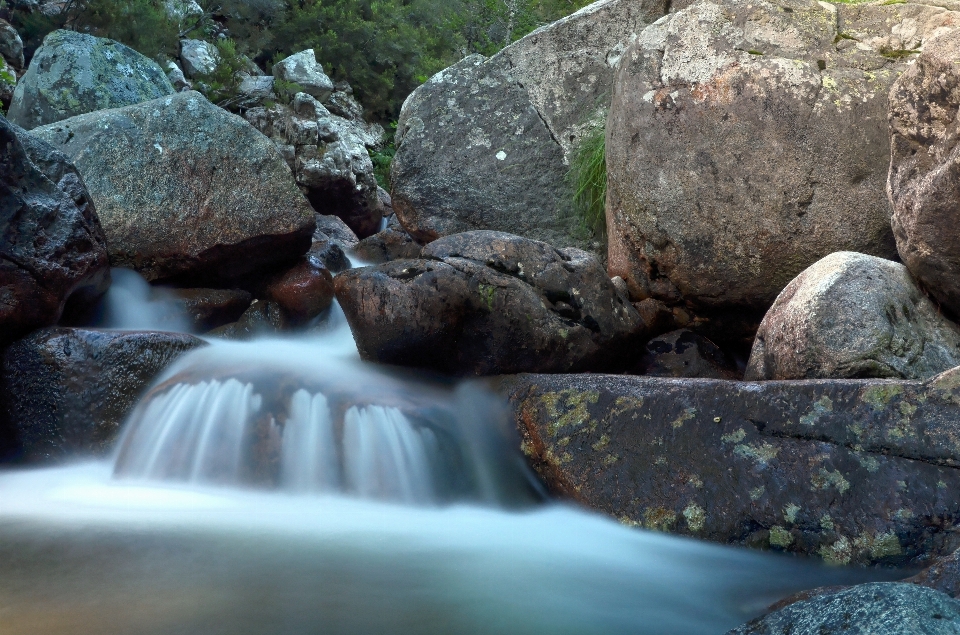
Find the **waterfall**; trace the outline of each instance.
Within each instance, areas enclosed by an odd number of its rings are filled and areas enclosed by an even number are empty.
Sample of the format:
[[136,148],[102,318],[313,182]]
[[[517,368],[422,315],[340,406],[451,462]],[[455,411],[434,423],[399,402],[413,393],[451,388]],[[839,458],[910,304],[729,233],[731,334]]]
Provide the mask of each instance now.
[[538,485],[515,450],[518,444],[507,414],[497,400],[478,387],[433,385],[405,379],[348,360],[331,358],[323,347],[306,342],[260,341],[254,345],[218,344],[189,353],[147,394],[129,418],[115,459],[114,476],[121,479],[161,480],[208,485],[254,487],[304,494],[340,495],[415,505],[433,505],[470,499],[495,505],[523,504],[539,498]]

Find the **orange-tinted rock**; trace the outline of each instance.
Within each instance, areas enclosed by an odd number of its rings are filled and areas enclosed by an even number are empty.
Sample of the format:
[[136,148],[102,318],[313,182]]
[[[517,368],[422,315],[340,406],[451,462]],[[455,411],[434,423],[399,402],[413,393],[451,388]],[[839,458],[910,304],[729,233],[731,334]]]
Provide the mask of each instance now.
[[268,284],[265,295],[280,306],[294,322],[302,322],[317,316],[331,305],[334,295],[333,277],[327,269],[318,267],[309,259],[303,259],[296,266],[280,275]]

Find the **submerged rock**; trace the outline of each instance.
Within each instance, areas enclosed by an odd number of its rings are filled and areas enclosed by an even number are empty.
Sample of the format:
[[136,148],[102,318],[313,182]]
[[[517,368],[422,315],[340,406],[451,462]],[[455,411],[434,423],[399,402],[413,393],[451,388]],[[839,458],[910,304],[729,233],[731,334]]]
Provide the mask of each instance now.
[[960,70],[955,62],[960,54],[960,43],[955,36],[948,34],[926,43],[916,62],[904,73],[891,90],[890,120],[892,147],[888,188],[894,208],[893,227],[900,256],[907,267],[936,299],[955,314],[960,314],[960,240],[953,228],[960,226],[960,181],[956,176],[960,165],[960,149],[956,144],[959,124],[955,114],[960,104]]
[[573,212],[571,187],[566,179],[570,158],[584,133],[601,123],[613,81],[615,65],[631,37],[665,12],[668,5],[660,0],[602,0],[520,39],[489,59],[475,54],[433,76],[406,99],[400,115],[395,141],[398,149],[391,166],[393,206],[404,228],[421,243],[459,232],[490,229],[508,232],[562,246],[592,247]]
[[186,315],[196,332],[205,332],[210,330],[238,320],[251,303],[253,299],[249,292],[235,289],[230,290],[195,288],[191,289],[174,289],[170,291],[175,298],[173,301],[182,314]]
[[364,359],[393,364],[431,368],[452,374],[480,375],[533,370],[556,372],[617,367],[635,349],[643,325],[635,309],[617,291],[594,256],[573,248],[558,250],[544,243],[499,232],[477,231],[442,238],[424,248],[419,260],[397,260],[386,264],[342,272],[335,280],[336,293]]
[[174,89],[157,63],[119,42],[72,31],[58,30],[46,36],[41,47],[35,53],[26,72],[18,83],[8,114],[11,121],[27,129],[55,122],[85,113],[135,104],[175,93]]
[[918,564],[954,551],[960,544],[960,471],[960,368],[926,382],[877,380],[815,380],[761,383],[594,375],[523,375],[503,380],[503,393],[510,395],[528,459],[554,494],[566,496],[629,524],[718,542],[768,548],[818,556],[834,564]]
[[284,161],[271,142],[242,119],[214,106],[197,92],[185,92],[143,104],[80,116],[35,130],[34,134],[58,147],[75,160],[96,205],[108,242],[111,264],[134,269],[150,281],[174,278],[195,284],[220,284],[272,265],[293,262],[308,249],[315,226],[314,212],[297,188]]
[[16,459],[27,462],[57,461],[81,455],[103,455],[109,450],[119,428],[128,413],[157,374],[185,351],[204,345],[203,341],[189,335],[163,332],[127,332],[55,327],[40,330],[10,346],[3,355],[0,376],[0,445],[12,450]]
[[960,631],[960,603],[940,592],[910,584],[881,582],[858,585],[833,593],[825,594],[792,604],[731,631],[727,635],[900,635],[906,633],[923,633],[927,635],[953,635]]
[[49,145],[32,137],[0,116],[0,263],[0,347],[34,328],[55,324],[64,313],[83,313],[106,291],[110,280],[106,241],[92,201],[79,174],[67,157]]
[[648,27],[621,58],[607,125],[607,216],[610,272],[627,280],[633,301],[652,296],[674,303],[679,296],[703,309],[734,306],[765,310],[787,283],[808,266],[833,251],[851,250],[889,258],[895,255],[885,183],[890,160],[890,139],[886,123],[889,88],[910,63],[915,51],[942,29],[952,30],[960,14],[937,7],[914,4],[834,4],[812,1],[718,0],[694,3]]
[[849,252],[837,252],[819,261],[804,271],[785,288],[766,315],[757,334],[745,376],[747,380],[876,377],[926,379],[960,364],[960,328],[942,316],[937,307],[923,294],[903,265],[876,257]]

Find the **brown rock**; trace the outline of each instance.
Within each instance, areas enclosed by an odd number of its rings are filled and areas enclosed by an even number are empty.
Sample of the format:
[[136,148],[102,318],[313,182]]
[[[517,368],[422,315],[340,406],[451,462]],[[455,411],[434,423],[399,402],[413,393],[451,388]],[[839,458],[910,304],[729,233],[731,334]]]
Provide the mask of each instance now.
[[956,114],[960,101],[960,70],[955,62],[960,54],[960,40],[948,34],[928,42],[915,62],[892,87],[890,94],[890,126],[892,134],[892,152],[889,174],[888,191],[894,208],[893,227],[900,256],[908,268],[937,300],[955,314],[960,314],[960,241],[954,228],[960,227],[960,150],[955,143],[960,127]]
[[318,267],[309,259],[305,258],[291,269],[275,277],[265,288],[265,296],[280,306],[294,323],[302,323],[318,315],[331,306],[334,295],[333,277],[327,269]]
[[215,289],[175,289],[171,291],[175,297],[174,301],[188,318],[197,331],[204,332],[235,321],[239,318],[249,306],[253,298],[249,292],[236,289],[229,290]]
[[355,250],[356,256],[362,261],[372,264],[379,264],[400,259],[410,259],[419,257],[422,248],[411,236],[401,229],[388,228],[359,242]]
[[674,377],[728,379],[740,379],[735,365],[719,347],[708,339],[685,329],[681,329],[664,334],[651,340],[645,345],[643,355],[636,370],[637,374],[662,377]]

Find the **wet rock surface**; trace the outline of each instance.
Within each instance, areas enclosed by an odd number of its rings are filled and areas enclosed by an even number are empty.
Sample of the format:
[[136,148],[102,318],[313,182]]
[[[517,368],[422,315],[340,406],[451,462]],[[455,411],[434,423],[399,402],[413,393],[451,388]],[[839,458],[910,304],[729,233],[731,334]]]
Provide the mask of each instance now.
[[52,123],[78,115],[104,109],[123,107],[158,98],[175,92],[165,74],[157,63],[119,42],[72,31],[58,30],[47,35],[42,46],[34,54],[27,71],[18,83],[8,114],[11,121],[27,129]]
[[613,67],[631,37],[666,11],[666,5],[658,1],[605,0],[591,5],[516,42],[489,59],[475,54],[435,75],[406,99],[398,124],[396,138],[397,152],[391,167],[393,205],[404,228],[421,244],[457,232],[488,229],[508,232],[561,246],[593,247],[573,214],[570,187],[566,180],[569,157],[584,132],[601,119],[613,81]]
[[889,89],[920,47],[942,29],[952,29],[958,15],[943,8],[913,4],[832,4],[801,0],[777,3],[729,0],[694,3],[647,28],[621,59],[607,125],[609,271],[628,281],[632,300],[653,296],[674,303],[679,296],[703,309],[731,306],[765,309],[790,280],[820,258],[835,251],[850,250],[889,258],[895,255],[885,183],[890,159],[890,140],[886,122]]
[[408,234],[401,229],[395,229],[389,227],[361,241],[355,249],[356,256],[365,263],[380,264],[395,260],[417,258],[420,254],[422,247]]
[[47,144],[32,137],[0,116],[0,266],[0,346],[35,328],[56,323],[64,313],[83,313],[106,291],[110,280],[106,241],[92,201],[79,174],[67,157]]
[[960,552],[956,551],[948,555],[938,558],[929,566],[919,573],[903,581],[932,588],[955,598],[960,594]]
[[284,272],[271,277],[264,282],[263,295],[280,306],[293,323],[303,323],[317,316],[331,306],[334,296],[333,278],[330,271],[325,268],[319,267],[309,258],[304,258],[294,267]]
[[665,333],[651,340],[645,345],[643,355],[636,369],[637,374],[662,377],[706,378],[721,379],[739,379],[739,374],[733,361],[710,340],[685,329]]
[[204,332],[237,321],[254,299],[248,291],[233,289],[229,290],[221,289],[194,289],[175,289],[171,291],[175,298],[174,302],[188,318],[193,328],[198,332]]
[[149,280],[175,279],[195,285],[220,284],[272,265],[294,262],[308,249],[315,226],[315,214],[297,188],[286,165],[271,142],[242,119],[213,105],[196,92],[186,92],[142,104],[77,117],[33,131],[74,159],[94,201],[107,238],[112,265],[132,268]]
[[593,375],[523,375],[503,380],[502,391],[511,398],[528,459],[553,493],[571,498],[629,524],[720,542],[809,554],[840,564],[919,563],[953,552],[958,545],[956,528],[960,518],[960,426],[960,371],[955,369],[926,382],[871,380],[816,380],[760,383]]
[[954,35],[948,33],[928,42],[914,64],[904,73],[891,90],[890,121],[892,148],[888,187],[894,209],[893,226],[899,253],[904,263],[938,301],[955,314],[960,314],[960,244],[955,231],[944,231],[960,224],[960,181],[956,178],[960,165],[960,151],[957,147],[958,122],[954,114],[960,104],[960,70],[954,62],[960,54],[960,43]]
[[850,252],[838,252],[819,261],[807,269],[785,288],[766,315],[757,334],[745,377],[749,380],[821,378],[885,377],[911,379],[926,379],[960,364],[960,328],[945,318],[919,288],[903,265],[879,258]]
[[946,595],[930,589],[903,583],[871,583],[859,585],[792,604],[731,631],[727,635],[897,635],[908,632],[936,635],[951,635],[960,631],[960,603]]
[[5,450],[8,458],[30,463],[62,460],[80,455],[105,455],[127,415],[156,375],[183,353],[205,344],[201,340],[185,334],[158,332],[126,332],[54,327],[39,330],[10,346],[3,354],[0,381],[0,447]]
[[617,291],[594,256],[576,249],[558,250],[544,243],[499,232],[477,231],[445,237],[425,247],[419,260],[402,260],[341,273],[335,280],[336,293],[364,359],[386,363],[430,368],[458,375],[483,375],[534,369],[559,372],[575,369],[614,367],[637,346],[643,324],[635,310]]

